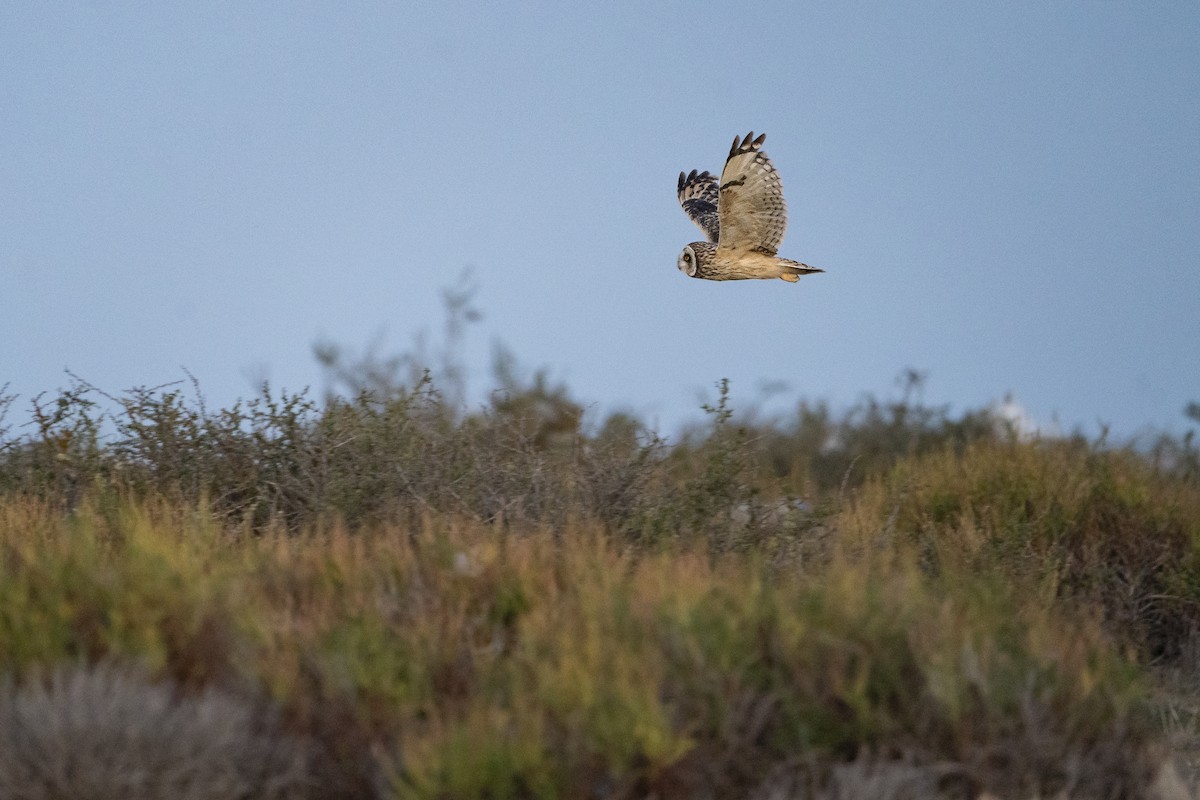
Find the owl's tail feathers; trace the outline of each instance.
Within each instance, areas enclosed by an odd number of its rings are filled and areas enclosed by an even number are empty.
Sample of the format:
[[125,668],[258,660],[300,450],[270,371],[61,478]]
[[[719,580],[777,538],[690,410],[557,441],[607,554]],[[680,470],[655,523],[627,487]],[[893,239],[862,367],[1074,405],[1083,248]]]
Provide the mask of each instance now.
[[785,281],[794,283],[798,281],[801,276],[811,274],[824,272],[823,269],[811,267],[803,263],[782,259],[782,273],[779,277]]

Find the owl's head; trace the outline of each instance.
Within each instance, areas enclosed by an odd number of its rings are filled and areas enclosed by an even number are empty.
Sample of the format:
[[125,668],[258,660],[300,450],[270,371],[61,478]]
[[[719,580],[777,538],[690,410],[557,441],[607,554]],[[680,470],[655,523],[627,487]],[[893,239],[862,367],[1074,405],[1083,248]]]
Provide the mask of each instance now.
[[714,257],[716,246],[708,242],[694,242],[685,247],[678,258],[677,267],[689,277],[704,278],[706,273],[705,269]]

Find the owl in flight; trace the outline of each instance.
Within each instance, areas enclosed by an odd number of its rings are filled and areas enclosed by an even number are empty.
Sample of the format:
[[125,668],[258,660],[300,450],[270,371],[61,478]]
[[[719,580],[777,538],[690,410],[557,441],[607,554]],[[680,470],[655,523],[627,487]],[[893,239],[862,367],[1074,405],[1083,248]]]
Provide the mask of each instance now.
[[680,173],[677,192],[683,211],[704,231],[708,241],[688,244],[679,256],[678,268],[690,277],[714,280],[770,279],[777,278],[794,283],[803,275],[825,271],[793,260],[781,258],[776,255],[786,227],[786,210],[781,181],[769,158],[761,150],[766,134],[756,137],[751,131],[743,138],[735,137],[719,181],[707,171]]

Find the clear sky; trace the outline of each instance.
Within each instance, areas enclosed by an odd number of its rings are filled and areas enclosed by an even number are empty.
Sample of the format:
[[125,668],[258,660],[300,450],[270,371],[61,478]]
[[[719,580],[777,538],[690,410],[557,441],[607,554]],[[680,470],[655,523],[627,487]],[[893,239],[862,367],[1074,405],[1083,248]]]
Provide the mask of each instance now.
[[[544,367],[599,411],[629,408],[666,430],[694,413],[698,395],[726,376],[744,405],[778,382],[790,387],[771,404],[780,410],[799,396],[848,405],[866,392],[895,396],[894,376],[909,366],[929,373],[925,401],[975,408],[1012,393],[1038,421],[1134,434],[1148,425],[1181,428],[1185,403],[1200,399],[1200,6],[1194,3],[1040,2],[1028,3],[585,3],[508,4],[400,3],[0,3],[0,382],[24,397],[65,384],[64,367],[110,391],[197,376],[212,405],[250,394],[257,378],[293,389],[321,384],[311,345],[325,339],[359,350],[380,336],[384,352],[406,349],[420,331],[438,332],[444,317],[440,291],[473,267],[482,320],[468,332],[466,355],[476,393],[488,388],[491,344],[503,340],[527,368]],[[720,168],[734,134],[766,131],[766,149],[782,175],[792,220],[780,254],[828,269],[793,286],[777,280],[718,283],[688,279],[675,268],[678,251],[701,236],[675,204],[678,171]]]

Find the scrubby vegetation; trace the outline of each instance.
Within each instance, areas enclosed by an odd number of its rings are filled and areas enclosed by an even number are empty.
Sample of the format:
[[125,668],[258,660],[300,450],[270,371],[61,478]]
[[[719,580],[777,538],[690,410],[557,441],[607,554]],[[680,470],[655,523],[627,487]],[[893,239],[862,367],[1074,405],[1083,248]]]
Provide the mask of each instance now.
[[[701,423],[669,442],[622,414],[589,425],[581,404],[542,376],[522,382],[508,364],[487,407],[471,411],[426,372],[350,363],[329,347],[320,353],[340,389],[320,398],[271,391],[228,408],[209,409],[195,383],[108,395],[77,379],[56,395],[33,399],[24,425],[12,397],[0,401],[0,550],[0,736],[0,797],[65,797],[62,780],[86,781],[75,796],[513,798],[538,797],[1035,797],[1185,797],[1166,758],[1173,743],[1189,769],[1200,620],[1200,477],[1191,435],[1137,450],[1080,438],[1025,439],[986,411],[962,413],[870,398],[843,414],[805,403],[788,419],[738,417],[724,383]],[[110,741],[117,723],[130,734],[119,744],[78,756],[75,742]],[[136,787],[111,765],[138,763]]]

